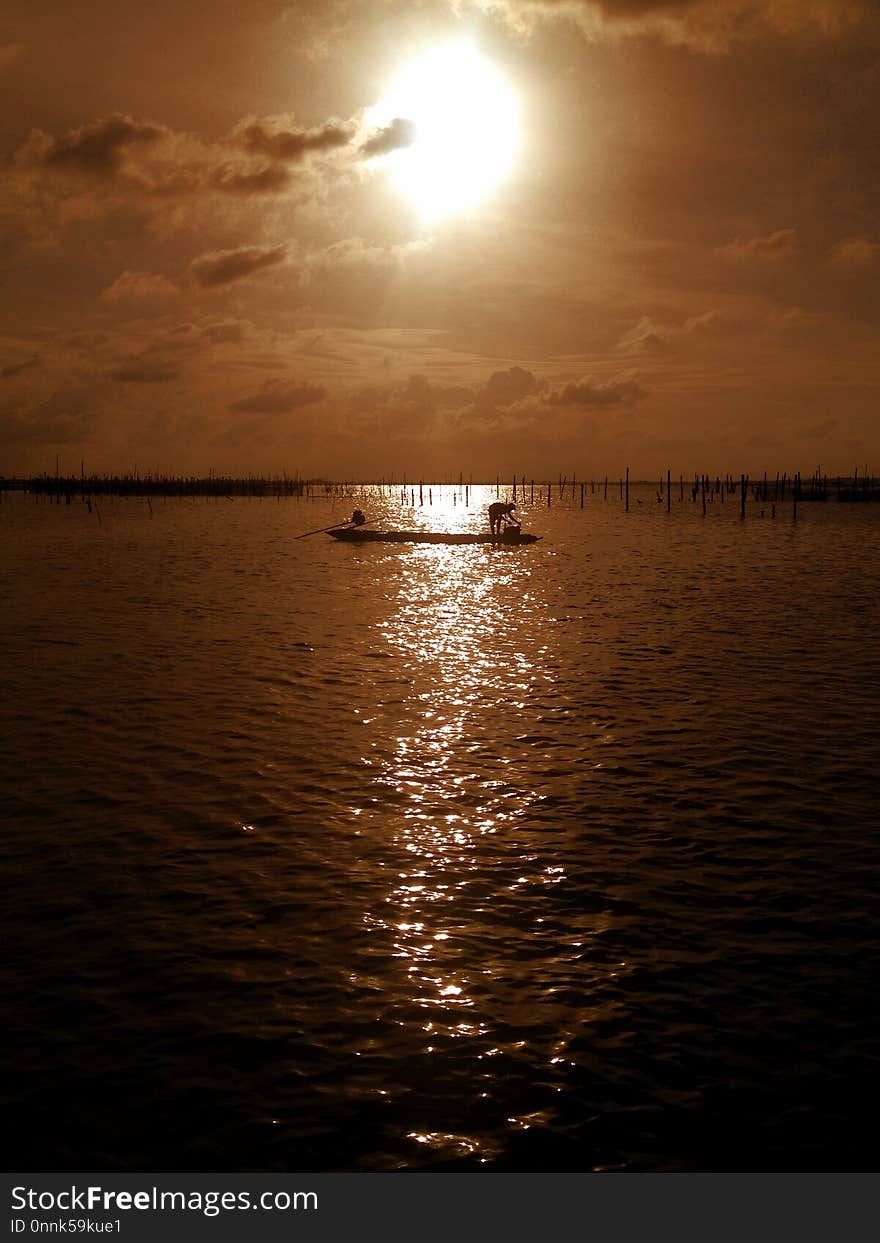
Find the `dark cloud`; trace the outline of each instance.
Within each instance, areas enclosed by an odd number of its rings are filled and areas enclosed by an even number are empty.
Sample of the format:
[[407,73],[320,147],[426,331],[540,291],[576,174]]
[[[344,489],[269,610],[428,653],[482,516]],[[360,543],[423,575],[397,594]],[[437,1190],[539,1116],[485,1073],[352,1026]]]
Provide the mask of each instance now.
[[311,153],[328,151],[347,145],[354,136],[354,125],[333,118],[320,127],[304,129],[293,126],[289,117],[268,117],[263,119],[249,118],[241,122],[233,131],[232,140],[250,153],[262,155],[277,161],[297,162]]
[[758,0],[471,0],[479,8],[504,14],[512,25],[521,30],[529,30],[540,20],[562,19],[577,22],[591,38],[656,35],[673,44],[686,44],[703,51],[720,52],[734,44],[771,32],[791,36],[804,32],[831,38],[871,15],[873,0]]
[[387,154],[394,150],[412,145],[416,137],[416,127],[413,121],[403,118],[394,118],[388,125],[372,134],[360,147],[360,154],[365,158],[371,158]]
[[446,386],[433,383],[423,374],[411,375],[404,386],[359,391],[355,396],[356,409],[385,420],[417,414],[425,416],[445,410],[464,427],[515,426],[522,421],[546,422],[549,416],[548,406],[591,408],[630,405],[647,396],[647,390],[631,376],[623,376],[607,382],[586,378],[555,389],[529,369],[514,366],[506,370],[493,372],[483,384]]
[[647,396],[647,391],[632,377],[603,382],[598,382],[590,378],[566,384],[563,388],[552,391],[546,399],[548,404],[556,406],[570,405],[579,407],[594,408],[616,405],[631,404]]
[[515,366],[507,370],[495,372],[489,378],[482,390],[482,397],[491,405],[508,406],[525,397],[535,394],[542,385],[531,371]]
[[84,173],[93,176],[110,176],[118,171],[128,150],[133,147],[148,146],[168,137],[171,133],[163,127],[150,123],[139,122],[127,115],[115,114],[109,117],[91,122],[60,137],[54,137],[34,130],[19,157],[50,167]]
[[10,379],[37,365],[39,361],[38,357],[33,357],[20,362],[8,364],[0,367],[0,379]]
[[33,409],[25,410],[9,406],[0,409],[0,440],[10,443],[27,444],[61,445],[81,441],[88,432],[94,412],[86,395],[76,390],[65,389],[57,391]]
[[172,381],[178,377],[181,372],[163,361],[141,358],[136,358],[126,361],[108,373],[109,378],[115,382],[126,383],[163,383]]
[[444,385],[431,382],[426,375],[418,373],[410,376],[404,386],[393,395],[402,402],[427,411],[436,409],[460,406],[474,399],[473,389],[463,385]]
[[[696,9],[701,6],[705,7],[704,0],[586,0],[577,7],[594,10],[607,20],[614,20],[650,17],[659,14],[678,14]],[[554,0],[539,0],[545,7],[554,8]]]
[[[288,164],[312,151],[325,150],[350,140],[354,127],[333,122],[312,131],[273,130],[255,121],[230,138],[215,143],[190,132],[174,130],[118,114],[87,123],[58,137],[34,128],[12,161],[1,214],[16,224],[17,232],[40,242],[54,242],[80,214],[97,220],[126,209],[159,222],[160,231],[180,228],[186,221],[185,212],[204,223],[208,212],[221,219],[227,211],[220,199],[258,200],[288,192],[293,178]],[[300,202],[316,189],[317,172],[299,173]],[[76,174],[83,198],[78,211],[74,209],[69,174]]]
[[326,391],[322,386],[304,382],[293,384],[280,381],[272,381],[262,386],[257,393],[231,403],[228,408],[233,412],[276,414],[290,413],[294,410],[319,401],[326,395]]
[[[800,0],[794,5],[788,0],[708,0],[562,0],[566,5],[595,10],[608,21],[625,21],[642,18],[706,15],[722,19],[726,10],[732,20],[746,21],[749,17],[775,25],[817,24],[827,30],[838,29],[841,24],[856,20],[868,12],[868,5],[862,0]],[[542,0],[547,8],[560,7],[556,0]]]
[[239,248],[206,253],[192,261],[190,268],[198,284],[210,288],[224,286],[243,279],[265,268],[276,266],[285,260],[287,252],[284,244],[273,247],[243,246]]
[[223,193],[245,197],[257,195],[277,194],[288,187],[291,176],[282,163],[270,163],[254,170],[237,169],[228,165],[222,165],[215,170],[211,176],[211,184]]
[[551,425],[558,415],[549,411],[548,407],[596,408],[631,405],[647,396],[647,390],[630,375],[603,382],[588,377],[553,389],[547,380],[520,366],[492,373],[483,384],[446,386],[433,383],[423,374],[411,375],[403,387],[363,390],[356,394],[355,409],[378,420],[376,427],[387,428],[398,418],[404,422],[416,414],[425,417],[446,411],[454,426],[471,429],[519,426],[525,421]]

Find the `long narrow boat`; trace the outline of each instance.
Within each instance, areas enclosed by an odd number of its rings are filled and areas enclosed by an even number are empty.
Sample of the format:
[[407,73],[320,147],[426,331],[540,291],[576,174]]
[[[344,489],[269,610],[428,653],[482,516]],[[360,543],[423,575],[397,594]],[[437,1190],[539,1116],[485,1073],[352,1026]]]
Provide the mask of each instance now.
[[346,542],[358,543],[379,542],[396,542],[465,545],[472,544],[489,544],[501,547],[512,547],[536,543],[541,537],[529,534],[520,533],[514,538],[509,535],[505,538],[499,538],[489,533],[410,531],[403,530],[393,531],[375,531],[358,528],[344,528],[327,532],[334,538]]

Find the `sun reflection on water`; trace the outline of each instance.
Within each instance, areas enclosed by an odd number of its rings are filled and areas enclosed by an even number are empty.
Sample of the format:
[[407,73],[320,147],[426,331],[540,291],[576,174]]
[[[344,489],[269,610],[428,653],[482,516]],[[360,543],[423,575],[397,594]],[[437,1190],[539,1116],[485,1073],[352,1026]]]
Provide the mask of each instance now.
[[479,1034],[481,1025],[461,1016],[475,1007],[474,978],[491,970],[462,955],[458,946],[460,901],[483,867],[479,842],[526,814],[534,794],[504,779],[504,724],[499,720],[497,734],[487,730],[486,706],[492,718],[513,686],[521,696],[539,675],[527,655],[512,651],[503,631],[504,615],[514,594],[519,600],[528,585],[528,567],[487,557],[483,551],[434,546],[416,550],[399,565],[397,608],[389,612],[381,628],[381,640],[404,659],[411,693],[402,729],[373,777],[373,786],[396,796],[398,813],[393,822],[393,843],[409,863],[386,896],[385,925],[394,933],[394,954],[406,964],[415,1005],[432,1013],[433,1039],[441,1021],[446,1039]]
[[[386,607],[372,625],[373,640],[388,662],[388,676],[375,707],[363,753],[369,793],[361,810],[381,839],[386,883],[362,916],[371,954],[385,954],[384,990],[377,1010],[400,1029],[401,1056],[425,1063],[421,1071],[408,1064],[420,1097],[422,1076],[470,1075],[489,1124],[464,1134],[414,1127],[408,1138],[453,1161],[468,1153],[484,1161],[496,1153],[498,1128],[521,1131],[542,1123],[532,1109],[510,1114],[508,1081],[528,1059],[540,1058],[551,1080],[567,1074],[575,1063],[566,1055],[572,1031],[560,1029],[560,1015],[576,1013],[573,979],[589,955],[591,937],[601,931],[605,916],[596,911],[586,932],[580,911],[568,925],[553,895],[566,889],[569,843],[562,852],[545,804],[561,784],[549,743],[536,764],[536,750],[563,700],[553,646],[551,601],[533,579],[533,561],[485,546],[402,545],[382,552],[375,572],[384,578]],[[429,524],[435,529],[474,529],[476,513],[448,503],[439,515],[436,500]],[[424,519],[418,512],[402,517],[405,527]]]

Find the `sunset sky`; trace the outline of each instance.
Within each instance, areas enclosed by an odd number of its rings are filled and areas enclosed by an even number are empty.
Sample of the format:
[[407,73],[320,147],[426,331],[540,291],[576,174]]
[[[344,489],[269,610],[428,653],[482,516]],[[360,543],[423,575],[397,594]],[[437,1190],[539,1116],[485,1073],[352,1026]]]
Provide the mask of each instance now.
[[4,161],[0,216],[0,473],[69,470],[257,471],[363,478],[406,472],[413,477],[571,474],[693,472],[880,469],[880,12],[871,0],[148,0],[7,0],[0,22],[0,140]]

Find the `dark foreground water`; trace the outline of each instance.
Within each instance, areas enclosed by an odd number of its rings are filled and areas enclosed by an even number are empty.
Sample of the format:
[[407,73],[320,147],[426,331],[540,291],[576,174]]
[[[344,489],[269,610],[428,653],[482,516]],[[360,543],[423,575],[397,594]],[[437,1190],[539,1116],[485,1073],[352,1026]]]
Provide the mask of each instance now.
[[686,500],[667,515],[647,491],[631,513],[591,495],[584,509],[534,506],[528,524],[546,537],[533,548],[341,546],[324,535],[292,543],[292,535],[343,516],[356,504],[393,522],[446,528],[480,522],[444,488],[443,503],[408,514],[395,500],[246,501],[102,501],[101,514],[7,495],[0,508],[0,633],[6,1037],[13,1076],[4,1101],[12,1169],[311,1170],[876,1169],[880,1075],[878,849],[880,506],[804,505],[797,521],[715,504],[705,518]]

